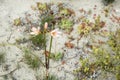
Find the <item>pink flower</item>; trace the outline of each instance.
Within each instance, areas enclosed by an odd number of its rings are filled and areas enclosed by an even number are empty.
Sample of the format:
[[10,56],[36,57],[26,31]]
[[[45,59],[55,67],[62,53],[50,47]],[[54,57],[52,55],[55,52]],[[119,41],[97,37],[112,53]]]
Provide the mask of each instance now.
[[44,29],[47,29],[48,28],[48,24],[49,23],[45,22],[44,27]]
[[32,27],[31,31],[33,32],[29,33],[33,35],[38,35],[40,32],[40,27],[36,28],[37,27]]
[[50,33],[52,37],[59,37],[61,34],[62,33],[57,30],[59,29],[55,29],[50,32]]

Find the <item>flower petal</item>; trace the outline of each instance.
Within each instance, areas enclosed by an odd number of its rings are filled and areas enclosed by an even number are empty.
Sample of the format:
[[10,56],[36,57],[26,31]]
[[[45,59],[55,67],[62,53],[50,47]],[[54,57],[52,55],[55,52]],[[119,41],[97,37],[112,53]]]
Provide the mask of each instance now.
[[30,32],[31,35],[35,35],[35,33],[34,32]]
[[37,31],[37,28],[33,27],[32,28],[31,30],[34,31],[32,32]]

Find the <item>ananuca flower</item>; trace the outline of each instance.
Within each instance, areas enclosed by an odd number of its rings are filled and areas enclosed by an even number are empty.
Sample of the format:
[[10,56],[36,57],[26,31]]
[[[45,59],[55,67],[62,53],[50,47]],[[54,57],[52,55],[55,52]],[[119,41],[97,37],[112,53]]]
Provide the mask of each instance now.
[[29,33],[33,35],[38,35],[40,32],[40,27],[36,28],[37,27],[32,27],[31,31],[33,32]]
[[58,29],[55,29],[50,32],[50,33],[52,37],[58,37],[62,34],[61,33]]

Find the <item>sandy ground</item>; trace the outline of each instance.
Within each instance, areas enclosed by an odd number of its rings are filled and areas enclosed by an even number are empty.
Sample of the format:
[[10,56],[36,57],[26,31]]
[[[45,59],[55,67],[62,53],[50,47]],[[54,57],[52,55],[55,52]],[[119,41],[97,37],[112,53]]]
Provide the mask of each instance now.
[[[70,4],[71,7],[75,10],[76,14],[76,16],[78,16],[82,15],[78,10],[82,8],[86,10],[86,11],[91,10],[93,11],[92,15],[84,15],[87,17],[91,19],[93,14],[100,14],[102,10],[105,6],[101,2],[101,0],[59,0],[61,1],[55,0],[0,0],[0,38],[0,45],[1,43],[0,51],[6,51],[6,60],[7,60],[5,65],[0,65],[0,75],[0,80],[32,80],[36,80],[35,74],[41,78],[43,77],[44,73],[44,69],[42,66],[37,72],[39,73],[35,73],[35,71],[30,69],[27,65],[21,62],[20,65],[20,69],[18,69],[11,74],[13,75],[8,75],[6,79],[2,76],[1,75],[2,75],[6,74],[15,69],[16,69],[17,65],[17,64],[23,57],[23,53],[18,47],[14,45],[10,45],[9,43],[15,43],[16,39],[20,38],[25,36],[19,32],[12,26],[13,22],[13,20],[19,17],[23,17],[26,12],[28,12],[32,13],[31,6],[36,4],[36,2],[64,2]],[[76,50],[78,49],[65,49],[67,54],[66,56],[65,54],[64,60],[66,60],[71,57],[75,56],[76,57],[72,59],[68,61],[67,61],[65,65],[57,66],[58,65],[62,63],[60,61],[58,62],[51,61],[50,69],[51,73],[52,74],[56,75],[61,80],[74,80],[74,76],[72,73],[73,70],[79,66],[80,65],[76,65],[75,67],[75,63],[78,62],[79,58],[79,56],[84,54],[82,51],[82,49]],[[69,35],[62,35],[60,38],[56,39],[53,40],[56,41],[57,41],[57,47],[53,44],[54,45],[52,50],[54,51],[55,46],[56,48],[56,50],[61,50],[62,46],[68,40],[67,37]],[[116,14],[120,16],[120,2],[119,0],[115,0],[117,1],[113,4],[113,10],[114,8],[117,12]],[[82,45],[86,43],[89,41],[89,37],[87,38],[82,38],[80,41],[78,46],[81,48],[84,46]],[[105,20],[106,20],[107,26],[114,24],[113,22],[108,19],[107,19],[104,17],[101,18]],[[77,38],[78,35],[73,35],[77,33],[78,32],[74,31],[70,34],[74,36],[74,38]],[[6,65],[8,66],[9,70],[7,71],[4,69]],[[97,8],[96,10],[93,9],[96,4]],[[74,26],[75,30],[78,24],[75,24]],[[107,79],[110,80],[114,80],[114,77],[110,78],[112,79]],[[112,30],[115,30],[117,28],[112,28]],[[73,43],[76,43],[76,39],[75,41],[74,39]],[[5,45],[1,44],[3,43],[7,44]],[[119,26],[117,23],[116,26]],[[102,79],[98,79],[96,80],[100,80]],[[103,13],[102,15],[104,16]],[[14,77],[15,79],[12,78]],[[78,44],[74,44],[76,45]],[[39,76],[40,75],[42,76]]]

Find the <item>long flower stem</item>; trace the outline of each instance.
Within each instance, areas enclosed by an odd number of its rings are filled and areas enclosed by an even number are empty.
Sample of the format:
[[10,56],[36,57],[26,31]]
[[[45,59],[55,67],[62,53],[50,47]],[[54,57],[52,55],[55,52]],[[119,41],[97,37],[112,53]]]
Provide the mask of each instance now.
[[48,72],[48,67],[47,69],[48,65],[48,59],[47,55],[46,51],[47,53],[46,48],[46,30],[44,30],[44,47],[45,53],[44,51],[45,57],[45,61],[46,73],[46,80],[48,80],[48,75],[49,77]]
[[51,35],[50,44],[49,51],[48,62],[48,68],[49,70],[49,65],[50,63],[49,58],[51,53],[52,43],[53,37]]

